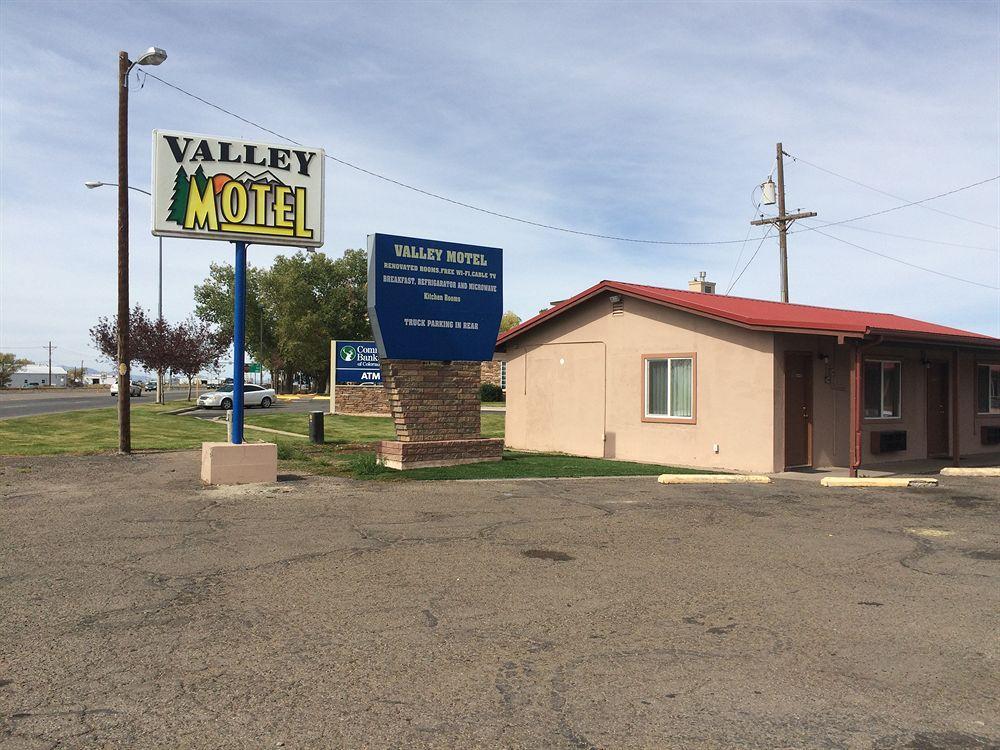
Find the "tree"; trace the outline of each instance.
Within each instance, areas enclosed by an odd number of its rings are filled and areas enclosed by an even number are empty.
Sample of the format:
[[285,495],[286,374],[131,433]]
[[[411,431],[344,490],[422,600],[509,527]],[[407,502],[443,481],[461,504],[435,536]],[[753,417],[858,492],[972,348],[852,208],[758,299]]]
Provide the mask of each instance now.
[[[341,258],[333,259],[322,253],[298,253],[277,258],[270,269],[248,268],[246,316],[246,348],[257,361],[268,365],[280,390],[290,389],[293,375],[300,372],[308,374],[324,390],[329,370],[329,340],[334,339],[369,339],[372,335],[367,313],[367,253],[363,250],[347,250]],[[219,327],[228,341],[232,341],[233,291],[233,268],[227,264],[212,264],[209,279],[195,289],[196,311],[197,316]]]
[[[135,358],[148,370],[158,373],[159,384],[163,382],[163,376],[166,371],[176,366],[178,344],[176,333],[176,328],[172,326],[162,317],[154,321],[147,316],[143,310],[136,318],[134,325],[135,336],[140,345]],[[164,403],[163,389],[157,388],[156,403]]]
[[[99,318],[97,324],[89,330],[91,339],[96,347],[103,357],[113,362],[117,362],[118,358],[117,341],[117,316]],[[137,304],[130,313],[128,326],[129,334],[128,362],[130,367],[133,362],[141,361],[141,353],[145,344],[141,336],[143,329],[142,322],[146,317],[145,311]]]
[[17,358],[14,353],[0,352],[0,387],[5,388],[9,386],[13,375],[24,366],[32,363],[26,359]]
[[206,322],[191,317],[174,328],[173,339],[173,347],[175,354],[173,369],[184,374],[188,379],[188,401],[192,396],[192,379],[205,369],[219,366],[219,360],[228,348],[229,341],[217,328]]
[[512,311],[508,310],[502,316],[500,324],[499,332],[503,333],[518,325],[522,322],[520,317]]
[[84,383],[86,372],[85,368],[82,366],[68,368],[67,373],[67,384],[72,385],[76,384],[81,386],[86,384]]

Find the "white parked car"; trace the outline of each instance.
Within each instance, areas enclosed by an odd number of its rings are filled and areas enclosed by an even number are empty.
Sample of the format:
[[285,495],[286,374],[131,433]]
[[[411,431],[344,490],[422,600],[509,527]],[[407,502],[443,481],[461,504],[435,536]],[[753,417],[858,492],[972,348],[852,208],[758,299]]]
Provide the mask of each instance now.
[[[130,397],[141,397],[143,393],[143,387],[141,383],[134,381],[132,381],[129,388]],[[115,398],[118,394],[118,383],[116,382],[110,386],[110,395]]]
[[[232,410],[233,402],[233,384],[227,384],[220,387],[215,391],[203,394],[198,399],[198,406],[204,408],[220,408],[224,410]],[[251,384],[244,384],[244,406],[258,406],[262,408],[269,408],[275,399],[275,391],[271,389],[265,389],[260,386]]]

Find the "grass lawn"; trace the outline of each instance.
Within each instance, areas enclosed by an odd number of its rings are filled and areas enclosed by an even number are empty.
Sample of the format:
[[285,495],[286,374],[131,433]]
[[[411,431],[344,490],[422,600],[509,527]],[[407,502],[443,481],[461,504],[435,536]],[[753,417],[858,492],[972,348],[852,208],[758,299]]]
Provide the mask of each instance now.
[[[395,436],[392,419],[388,417],[368,417],[326,414],[324,420],[324,431],[327,444],[339,445],[366,444],[381,440],[393,440]],[[245,411],[245,420],[246,424],[308,435],[309,413],[259,410],[254,409]],[[481,429],[483,437],[503,437],[505,415],[501,413],[481,413]]]
[[[501,462],[413,470],[399,473],[377,465],[370,444],[395,437],[391,418],[326,415],[325,422],[326,445],[313,445],[302,439],[248,430],[247,440],[277,442],[280,471],[397,481],[415,480],[613,476],[633,476],[691,472],[674,467],[553,454],[506,452]],[[117,450],[117,415],[114,407],[0,420],[0,455],[89,454]],[[199,448],[202,442],[226,440],[226,425],[167,413],[183,405],[173,402],[165,405],[137,404],[132,407],[132,442],[134,450],[171,450]],[[308,413],[253,411],[247,412],[247,423],[308,436]],[[482,436],[504,437],[504,413],[481,413]]]
[[495,462],[409,470],[405,472],[391,472],[384,469],[378,474],[378,478],[424,480],[465,479],[534,478],[615,476],[646,476],[670,473],[709,473],[669,466],[573,456],[561,454],[540,454],[505,451],[501,462]]
[[[112,407],[0,420],[0,455],[42,455],[68,453],[81,454],[106,452],[117,450],[118,445],[116,408]],[[197,448],[205,441],[226,440],[226,427],[184,417],[159,414],[179,407],[176,401],[162,406],[153,404],[133,405],[131,411],[131,426],[132,446],[134,450],[167,450]]]

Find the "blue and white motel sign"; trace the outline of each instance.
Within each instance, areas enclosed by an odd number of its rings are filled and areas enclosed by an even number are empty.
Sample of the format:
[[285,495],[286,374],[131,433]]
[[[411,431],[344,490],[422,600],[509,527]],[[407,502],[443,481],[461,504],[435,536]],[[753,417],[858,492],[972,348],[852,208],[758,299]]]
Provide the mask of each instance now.
[[502,250],[498,248],[381,234],[368,237],[369,253],[368,303],[369,314],[380,355],[388,359],[444,361],[487,361],[492,359],[502,313]]

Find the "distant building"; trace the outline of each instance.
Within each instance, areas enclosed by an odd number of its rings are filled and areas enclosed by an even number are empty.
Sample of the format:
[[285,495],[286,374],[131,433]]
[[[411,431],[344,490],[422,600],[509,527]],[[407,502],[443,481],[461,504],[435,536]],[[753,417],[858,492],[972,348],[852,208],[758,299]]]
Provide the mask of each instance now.
[[30,364],[19,368],[11,377],[9,388],[28,388],[53,386],[63,388],[67,386],[68,372],[63,368],[56,365],[51,368],[52,383],[49,382],[49,366]]

